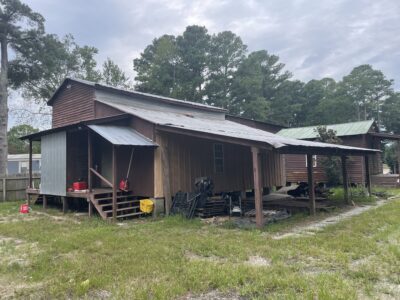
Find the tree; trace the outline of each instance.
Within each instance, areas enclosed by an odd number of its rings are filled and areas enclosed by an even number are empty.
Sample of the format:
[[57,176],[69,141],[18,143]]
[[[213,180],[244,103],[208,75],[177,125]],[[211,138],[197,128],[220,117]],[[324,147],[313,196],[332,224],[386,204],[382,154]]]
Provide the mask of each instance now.
[[119,66],[113,62],[110,58],[106,58],[108,59],[103,63],[102,77],[101,81],[108,85],[115,87],[124,88],[129,88],[130,84],[129,79]]
[[392,173],[393,173],[399,172],[398,167],[400,162],[398,160],[398,152],[400,151],[399,144],[398,142],[393,142],[386,145],[385,144],[384,151],[384,160],[386,164],[390,167]]
[[400,93],[398,92],[392,95],[387,99],[386,100],[382,106],[382,122],[387,130],[390,132],[397,133],[395,134],[400,134]]
[[277,88],[274,97],[272,98],[270,110],[268,113],[268,119],[272,120],[281,124],[284,124],[288,126],[293,127],[302,125],[306,123],[305,118],[306,116],[303,111],[305,101],[304,92],[304,83],[298,80],[293,81],[285,80]]
[[0,36],[1,58],[0,83],[0,176],[6,174],[8,149],[7,133],[8,117],[8,88],[9,78],[8,74],[9,64],[9,48],[11,48],[16,55],[29,56],[30,52],[36,50],[25,45],[32,45],[44,32],[44,18],[39,14],[33,11],[26,5],[17,0],[0,0]]
[[205,88],[206,102],[209,104],[225,108],[230,110],[232,93],[232,85],[238,68],[244,59],[247,47],[242,41],[240,37],[229,31],[224,31],[211,37],[209,54],[207,62],[208,74]]
[[52,95],[66,77],[72,77],[97,82],[101,80],[101,73],[96,68],[97,64],[94,57],[99,52],[96,48],[88,46],[79,46],[75,41],[73,35],[67,35],[63,39],[59,39],[56,35],[48,34],[40,37],[37,41],[35,47],[35,51],[31,51],[29,55],[17,53],[15,60],[11,64],[10,73],[9,71],[13,89],[22,89],[24,97],[32,99],[38,103],[44,104]]
[[346,95],[354,106],[356,115],[358,120],[376,119],[380,126],[380,112],[382,103],[393,93],[392,84],[393,86],[393,80],[388,80],[381,71],[375,70],[369,65],[360,65],[352,70],[350,74],[344,77],[342,83]]
[[178,36],[176,40],[180,61],[179,75],[181,88],[180,93],[180,97],[183,99],[195,102],[203,102],[203,98],[204,94],[203,89],[207,67],[208,54],[210,46],[210,36],[205,27],[194,25],[188,26],[181,36]]
[[[7,135],[8,139],[9,151],[10,154],[21,154],[28,153],[29,151],[29,143],[20,139],[23,136],[38,132],[39,130],[29,125],[19,125],[13,127],[9,130]],[[33,153],[40,153],[40,143],[33,143],[32,149]]]
[[135,78],[136,84],[135,88],[139,91],[166,96],[172,96],[179,97],[179,89],[177,83],[179,80],[177,77],[177,72],[179,57],[175,37],[171,35],[164,35],[161,37],[153,40],[152,44],[147,46],[140,56],[140,58],[134,59],[134,69],[138,75]]
[[[337,157],[328,155],[322,159],[322,164],[326,173],[327,177],[327,183],[331,186],[335,186],[341,183],[342,179],[340,169],[340,159]],[[340,138],[338,138],[335,131],[331,129],[327,130],[326,126],[319,126],[315,129],[318,135],[317,141],[325,143],[336,144],[341,144],[342,142]]]
[[275,55],[270,55],[266,50],[262,50],[251,53],[243,60],[238,69],[232,85],[232,105],[231,112],[247,117],[262,120],[266,120],[272,102],[278,103],[277,90],[281,84],[290,78],[291,74],[287,71],[283,71],[284,65],[279,62],[279,57]]

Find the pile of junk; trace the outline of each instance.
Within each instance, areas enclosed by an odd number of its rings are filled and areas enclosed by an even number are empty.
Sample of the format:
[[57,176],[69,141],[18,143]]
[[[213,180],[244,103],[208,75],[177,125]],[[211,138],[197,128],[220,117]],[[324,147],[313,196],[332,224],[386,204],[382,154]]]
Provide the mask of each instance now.
[[[179,214],[184,216],[189,219],[196,217],[205,218],[220,217],[224,216],[246,218],[254,218],[255,216],[254,201],[247,201],[243,199],[240,192],[230,192],[218,194],[214,194],[214,185],[212,180],[208,177],[200,177],[195,180],[194,188],[194,192],[179,192],[174,196],[171,209],[171,214]],[[274,210],[271,209],[267,210],[262,210],[267,223],[273,222],[287,218],[291,216],[290,212],[285,209],[278,209]]]

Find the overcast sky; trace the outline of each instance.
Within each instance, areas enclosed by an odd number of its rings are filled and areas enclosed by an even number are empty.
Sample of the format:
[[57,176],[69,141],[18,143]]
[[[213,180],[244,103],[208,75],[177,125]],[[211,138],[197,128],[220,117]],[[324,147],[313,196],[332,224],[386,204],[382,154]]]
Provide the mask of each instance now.
[[264,49],[279,56],[296,78],[306,81],[315,78],[322,78],[328,76],[338,79],[349,73],[354,66],[367,63],[381,70],[390,78],[395,79],[396,87],[400,87],[400,0],[394,0],[266,0],[262,1],[216,0],[191,1],[187,0],[84,0],[32,0],[26,1],[22,0],[46,17],[46,28],[49,33],[55,33],[61,36],[70,33],[74,35],[79,44],[87,44],[97,47],[100,53],[97,58],[101,62],[108,56],[118,63],[129,75],[133,78],[132,61],[153,39],[165,33],[178,35],[183,32],[186,26],[196,24],[206,26],[211,34],[225,30],[230,30],[239,35],[248,46],[250,51]]

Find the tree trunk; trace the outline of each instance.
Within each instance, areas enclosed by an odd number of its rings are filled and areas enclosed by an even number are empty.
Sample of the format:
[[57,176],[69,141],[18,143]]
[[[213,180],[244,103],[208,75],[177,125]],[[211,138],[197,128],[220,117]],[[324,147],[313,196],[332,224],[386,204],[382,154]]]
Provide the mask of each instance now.
[[1,60],[0,83],[0,176],[6,175],[7,166],[8,144],[7,137],[8,115],[8,103],[7,105],[8,97],[8,90],[7,92],[8,84],[8,64],[7,39],[4,35],[0,40],[1,54]]

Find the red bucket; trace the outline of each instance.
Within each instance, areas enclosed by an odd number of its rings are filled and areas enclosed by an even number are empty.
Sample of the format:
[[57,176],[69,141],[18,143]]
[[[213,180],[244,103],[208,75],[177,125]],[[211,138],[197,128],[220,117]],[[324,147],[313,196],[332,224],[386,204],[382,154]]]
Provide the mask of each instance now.
[[29,208],[28,204],[22,204],[20,207],[20,213],[25,214],[29,213]]

